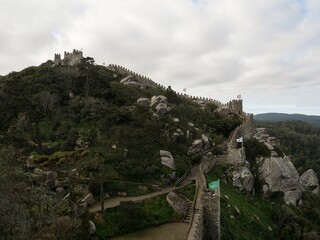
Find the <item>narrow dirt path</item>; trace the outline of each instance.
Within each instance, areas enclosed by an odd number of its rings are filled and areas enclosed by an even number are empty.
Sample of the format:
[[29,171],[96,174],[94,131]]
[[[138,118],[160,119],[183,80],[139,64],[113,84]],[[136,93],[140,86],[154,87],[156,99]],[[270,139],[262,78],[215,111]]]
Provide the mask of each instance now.
[[[125,201],[130,201],[135,202],[143,200],[161,195],[176,190],[185,186],[189,184],[194,178],[193,170],[192,168],[191,172],[187,178],[178,186],[170,186],[162,189],[162,190],[148,194],[139,196],[127,197],[113,197],[104,201],[104,208],[106,209],[115,207],[121,204],[120,203],[120,202]],[[100,202],[96,202],[89,208],[89,212],[93,212],[91,213],[97,212],[101,210],[101,206]]]
[[198,189],[194,207],[193,212],[192,220],[188,233],[187,240],[194,240],[195,233],[196,229],[196,223],[198,218],[199,212],[199,210],[201,206],[201,196],[202,188],[204,187],[204,183],[200,173],[200,166],[198,165],[194,170],[193,168],[195,178],[198,184]]

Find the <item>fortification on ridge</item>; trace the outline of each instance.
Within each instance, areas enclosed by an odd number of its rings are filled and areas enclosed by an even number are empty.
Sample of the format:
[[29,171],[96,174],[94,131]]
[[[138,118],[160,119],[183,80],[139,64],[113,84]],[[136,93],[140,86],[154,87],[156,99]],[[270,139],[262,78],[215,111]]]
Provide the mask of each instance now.
[[68,65],[73,66],[79,64],[83,58],[83,52],[78,50],[74,49],[72,53],[64,51],[64,57],[65,58],[61,59],[61,54],[54,54],[54,61],[53,59],[54,65]]
[[[236,100],[232,100],[225,104],[224,104],[219,101],[215,99],[189,95],[184,93],[177,92],[173,90],[172,91],[176,94],[181,97],[196,101],[201,104],[212,103],[216,105],[221,109],[223,108],[228,109],[234,113],[240,115],[244,115],[243,108],[243,103],[241,99]],[[114,64],[109,64],[106,68],[111,71],[112,71],[116,74],[127,75],[131,75],[139,84],[145,88],[160,88],[167,91],[167,87],[157,83],[148,77],[142,75],[126,68],[122,66]],[[55,53],[53,63],[54,61],[54,66],[59,65],[67,65],[74,66],[79,64],[83,58],[83,52],[75,49],[71,52],[64,52],[64,57],[65,58],[61,59],[61,54]]]
[[[186,98],[191,100],[200,101],[204,103],[212,103],[216,105],[220,108],[227,108],[231,110],[233,112],[239,115],[243,115],[244,114],[243,109],[243,104],[242,99],[232,100],[225,104],[224,104],[219,101],[214,99],[196,96],[188,95],[183,93],[177,92],[173,90],[173,92],[177,94],[178,96]],[[114,64],[109,64],[107,67],[109,70],[122,75],[130,75],[138,82],[143,86],[146,88],[150,87],[151,88],[160,88],[164,90],[168,89],[166,87],[155,82],[151,79],[150,78],[137,73],[122,66]]]

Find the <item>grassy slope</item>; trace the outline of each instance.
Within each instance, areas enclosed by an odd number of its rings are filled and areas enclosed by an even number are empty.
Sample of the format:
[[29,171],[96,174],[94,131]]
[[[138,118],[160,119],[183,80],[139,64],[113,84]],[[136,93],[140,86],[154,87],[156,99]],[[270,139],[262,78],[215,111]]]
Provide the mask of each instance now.
[[[271,226],[271,202],[262,199],[258,197],[248,197],[237,191],[232,185],[233,184],[224,181],[225,178],[224,173],[225,167],[221,166],[216,166],[206,176],[207,182],[211,182],[220,178],[221,179],[221,232],[222,234],[221,239],[241,239],[245,240],[254,239],[275,239],[272,232],[268,230],[268,226]],[[240,210],[240,215],[237,211],[236,208]]]
[[[99,237],[99,239],[106,239],[117,236],[136,231],[137,230],[159,225],[160,224],[166,223],[174,221],[178,221],[182,216],[181,214],[175,212],[170,206],[166,200],[166,193],[164,195],[146,200],[142,202],[136,203],[129,203],[124,202],[118,207],[107,210],[104,215],[104,221],[97,225],[97,234]],[[177,192],[193,199],[195,191],[195,184],[190,184],[185,187],[178,190]]]

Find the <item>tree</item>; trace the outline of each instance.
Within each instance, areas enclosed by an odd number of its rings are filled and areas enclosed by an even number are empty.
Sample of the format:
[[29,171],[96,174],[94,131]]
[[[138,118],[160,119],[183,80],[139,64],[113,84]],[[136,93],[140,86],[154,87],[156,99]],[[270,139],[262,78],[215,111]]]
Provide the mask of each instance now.
[[49,111],[52,112],[56,103],[59,101],[59,97],[58,95],[54,93],[50,93],[49,91],[44,90],[34,95],[34,97],[36,101],[41,107],[44,115]]
[[38,239],[37,235],[53,216],[52,212],[49,211],[53,205],[53,194],[48,189],[41,185],[37,186],[30,185],[26,180],[26,175],[23,170],[21,162],[17,159],[20,157],[17,150],[11,147],[5,146],[0,146],[0,190],[1,194],[0,203],[0,239]]

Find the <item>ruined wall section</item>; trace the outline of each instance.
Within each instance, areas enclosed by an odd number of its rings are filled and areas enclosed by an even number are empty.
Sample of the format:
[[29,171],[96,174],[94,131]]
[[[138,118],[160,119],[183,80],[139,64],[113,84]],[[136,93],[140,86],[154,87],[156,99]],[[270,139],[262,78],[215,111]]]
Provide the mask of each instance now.
[[[227,157],[227,163],[229,163],[235,165],[239,165],[244,164],[246,160],[245,157],[245,150],[243,146],[244,141],[252,136],[254,129],[253,114],[246,114],[244,119],[244,123],[240,125],[231,133],[229,137],[227,146],[228,150]],[[244,138],[242,140],[242,145],[240,142],[240,148],[237,141],[237,139],[238,139],[242,138],[240,137]]]

